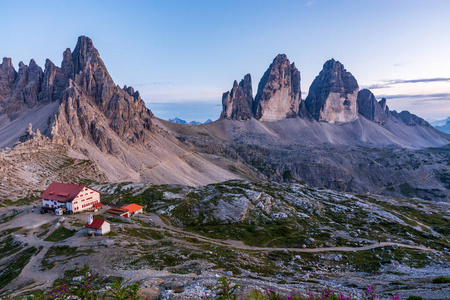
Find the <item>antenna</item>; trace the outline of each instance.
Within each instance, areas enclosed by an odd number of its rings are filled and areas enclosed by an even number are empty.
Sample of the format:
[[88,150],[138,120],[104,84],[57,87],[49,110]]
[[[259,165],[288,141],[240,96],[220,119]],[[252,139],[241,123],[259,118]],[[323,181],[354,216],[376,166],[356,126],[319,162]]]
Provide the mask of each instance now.
[[88,217],[88,225],[91,225],[93,220],[93,218],[92,214],[89,214]]

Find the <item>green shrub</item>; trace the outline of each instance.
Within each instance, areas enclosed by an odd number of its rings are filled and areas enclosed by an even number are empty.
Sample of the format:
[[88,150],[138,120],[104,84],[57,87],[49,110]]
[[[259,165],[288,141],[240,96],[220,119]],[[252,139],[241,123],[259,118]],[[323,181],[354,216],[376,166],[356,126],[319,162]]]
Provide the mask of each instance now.
[[442,276],[441,276],[434,278],[432,281],[432,283],[438,284],[445,283],[450,283],[450,277]]

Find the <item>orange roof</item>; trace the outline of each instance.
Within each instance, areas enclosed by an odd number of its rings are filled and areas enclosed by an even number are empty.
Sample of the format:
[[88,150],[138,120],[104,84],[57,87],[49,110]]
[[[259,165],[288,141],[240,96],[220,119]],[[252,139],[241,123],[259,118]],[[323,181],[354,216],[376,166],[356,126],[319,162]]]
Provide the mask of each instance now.
[[134,204],[132,204],[122,207],[122,209],[128,210],[130,214],[136,211],[144,208],[145,207],[132,203]]

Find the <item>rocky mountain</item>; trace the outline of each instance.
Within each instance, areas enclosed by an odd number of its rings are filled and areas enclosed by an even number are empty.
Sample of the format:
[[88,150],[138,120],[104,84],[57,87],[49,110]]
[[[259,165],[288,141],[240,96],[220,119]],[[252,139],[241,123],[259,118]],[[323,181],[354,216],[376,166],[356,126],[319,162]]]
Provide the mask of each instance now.
[[290,63],[286,55],[280,53],[273,61],[259,83],[258,89],[253,108],[255,118],[262,121],[270,121],[279,120],[287,118],[294,118],[298,116],[299,109],[301,102],[300,73],[294,63]]
[[250,74],[246,74],[239,84],[235,80],[232,88],[230,92],[225,92],[222,97],[222,112],[220,118],[232,119],[237,120],[249,120],[252,116],[253,100],[252,87],[252,83]]
[[386,98],[379,103],[371,91],[367,89],[359,90],[357,100],[358,113],[369,120],[382,126],[385,124],[388,117],[389,110],[386,106]]
[[358,116],[357,100],[359,88],[358,83],[351,73],[346,70],[342,64],[338,61],[331,59],[325,63],[322,70],[313,82],[309,90],[309,94],[305,100],[306,107],[315,120],[336,123],[348,122],[356,120]]
[[185,120],[181,119],[177,117],[176,117],[172,119],[168,119],[169,122],[171,122],[179,124],[199,125],[203,124],[207,124],[213,122],[211,121],[213,120],[209,119],[204,122],[196,121],[192,121],[188,122]]
[[[22,165],[21,169],[0,168],[0,178],[17,178],[4,182],[4,189],[8,190],[20,185],[31,190],[41,189],[45,186],[48,173],[26,159],[42,149],[52,149],[52,145],[58,145],[59,166],[64,166],[65,157],[81,161],[91,162],[97,175],[84,177],[79,180],[135,181],[200,185],[238,178],[290,182],[302,181],[312,185],[346,191],[380,193],[397,196],[404,195],[432,199],[449,199],[448,152],[449,136],[434,129],[422,119],[407,112],[390,111],[384,98],[379,103],[370,91],[359,89],[355,78],[336,60],[329,60],[315,80],[305,101],[300,98],[300,73],[285,55],[278,55],[260,81],[257,95],[253,102],[251,78],[248,74],[228,92],[223,94],[223,111],[220,120],[200,126],[187,126],[159,120],[146,107],[138,92],[128,85],[121,88],[114,83],[91,40],[82,35],[73,51],[66,49],[60,68],[47,59],[44,71],[32,60],[27,66],[21,62],[17,73],[10,59],[4,58],[0,68],[0,148],[10,147],[19,142],[33,145],[30,149],[18,151],[0,150],[0,166]],[[20,182],[21,173],[37,169],[32,181]],[[51,169],[54,163],[45,162]],[[423,149],[429,147],[439,148],[434,150]]]
[[436,129],[440,131],[445,133],[450,134],[450,120],[448,120],[445,125],[437,126],[435,126]]
[[433,127],[445,125],[448,122],[446,121],[450,121],[450,117],[445,118],[447,119],[443,119],[430,121],[430,123]]
[[0,148],[12,146],[20,140],[24,141],[37,136],[46,138],[46,142],[64,146],[67,150],[67,155],[92,161],[109,181],[118,181],[127,180],[166,183],[201,184],[235,178],[239,176],[220,166],[222,160],[198,155],[171,136],[153,124],[155,118],[138,93],[131,87],[125,86],[121,88],[115,84],[92,41],[88,37],[80,36],[72,53],[70,49],[64,51],[61,67],[55,66],[50,60],[46,61],[44,72],[32,59],[28,66],[21,62],[17,73],[14,68],[10,59],[4,58],[0,68]]

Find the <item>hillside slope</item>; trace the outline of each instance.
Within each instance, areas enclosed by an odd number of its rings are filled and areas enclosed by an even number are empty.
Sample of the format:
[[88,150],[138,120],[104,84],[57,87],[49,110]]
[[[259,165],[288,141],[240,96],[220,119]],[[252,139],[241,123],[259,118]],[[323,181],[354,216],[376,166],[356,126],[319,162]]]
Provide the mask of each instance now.
[[262,175],[271,180],[286,182],[302,181],[315,186],[347,191],[404,196],[447,201],[450,197],[450,172],[448,166],[449,154],[447,136],[427,127],[409,126],[403,123],[387,123],[384,128],[362,117],[351,123],[333,124],[296,118],[270,122],[261,122],[254,119],[245,122],[223,119],[209,124],[197,126],[185,126],[158,120],[159,124],[169,130],[183,142],[200,152],[227,156],[243,161],[250,166],[257,168]]

